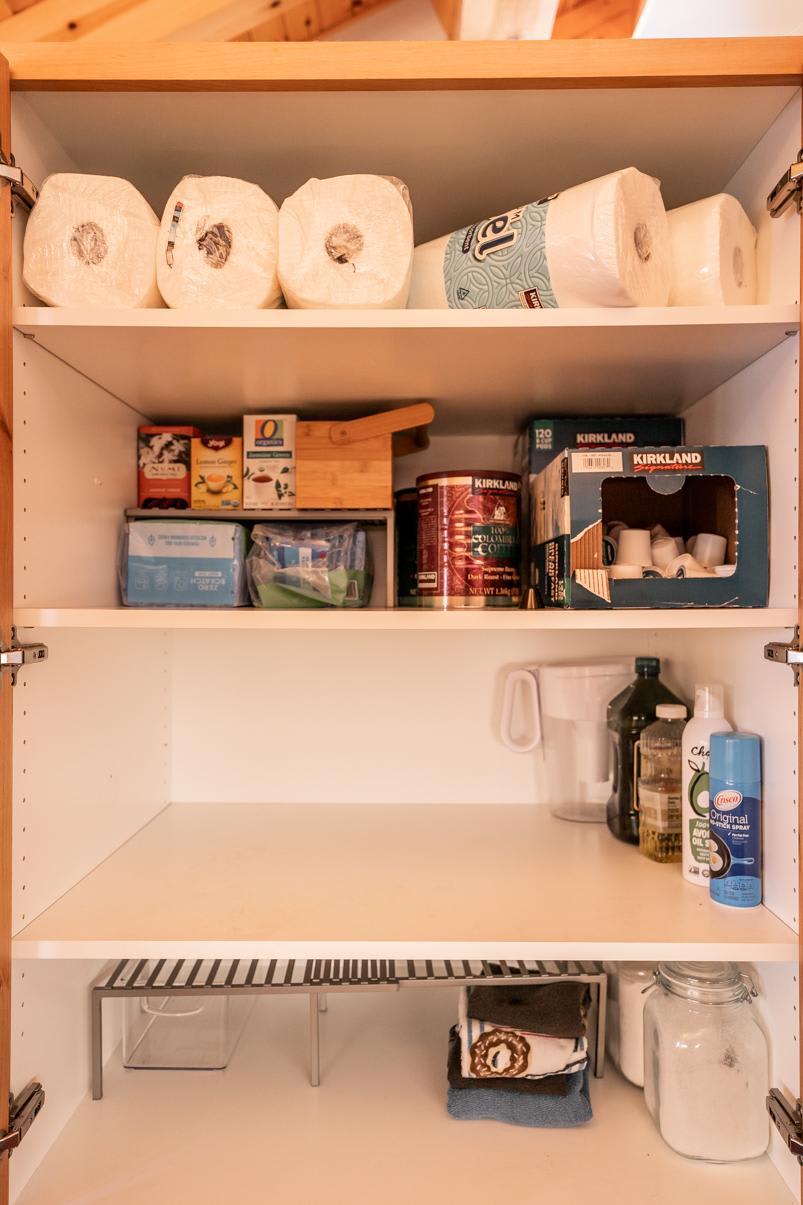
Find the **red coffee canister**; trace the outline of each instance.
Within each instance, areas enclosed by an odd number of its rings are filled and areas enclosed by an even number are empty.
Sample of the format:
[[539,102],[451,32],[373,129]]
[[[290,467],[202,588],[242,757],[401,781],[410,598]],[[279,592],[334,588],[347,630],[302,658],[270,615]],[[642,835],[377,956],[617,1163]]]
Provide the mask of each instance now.
[[521,597],[520,544],[521,476],[508,472],[451,470],[417,477],[418,501],[418,602],[420,606],[445,609],[462,608],[518,607]]

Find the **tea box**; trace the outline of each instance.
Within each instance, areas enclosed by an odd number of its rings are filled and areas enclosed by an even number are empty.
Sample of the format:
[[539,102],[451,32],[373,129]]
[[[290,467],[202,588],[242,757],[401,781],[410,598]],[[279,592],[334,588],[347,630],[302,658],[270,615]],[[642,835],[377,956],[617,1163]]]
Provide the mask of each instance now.
[[245,509],[278,510],[294,509],[296,505],[296,416],[287,414],[245,415],[243,422],[243,479],[244,505]]
[[165,508],[188,509],[191,501],[191,440],[201,434],[197,428],[190,426],[143,426],[138,429],[137,463],[138,473],[138,506],[142,508]]
[[242,507],[242,441],[241,437],[216,436],[199,436],[192,439],[191,460],[192,473],[191,504],[193,510],[237,509]]

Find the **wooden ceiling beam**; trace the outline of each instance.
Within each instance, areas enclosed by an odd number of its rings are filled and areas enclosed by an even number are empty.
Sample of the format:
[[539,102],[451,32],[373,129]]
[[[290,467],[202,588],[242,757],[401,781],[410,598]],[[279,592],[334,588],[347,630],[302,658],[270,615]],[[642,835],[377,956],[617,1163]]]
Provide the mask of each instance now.
[[77,40],[110,18],[137,4],[140,0],[38,0],[40,1],[0,21],[0,42],[68,41]]
[[462,15],[462,0],[432,0],[433,6],[448,38],[454,40],[459,40]]
[[395,0],[306,0],[299,8],[288,12],[283,18],[280,12],[274,15],[267,21],[239,36],[234,40],[249,41],[308,41],[334,29],[357,25],[361,19],[381,5],[395,2]]
[[605,38],[629,38],[633,34],[644,0],[560,0],[552,35],[555,39]]
[[[231,40],[277,15],[286,16],[308,4],[310,0],[139,0],[133,7],[112,17],[87,33],[83,41],[129,43],[187,41],[211,42]],[[2,41],[2,24],[0,24],[0,41]]]

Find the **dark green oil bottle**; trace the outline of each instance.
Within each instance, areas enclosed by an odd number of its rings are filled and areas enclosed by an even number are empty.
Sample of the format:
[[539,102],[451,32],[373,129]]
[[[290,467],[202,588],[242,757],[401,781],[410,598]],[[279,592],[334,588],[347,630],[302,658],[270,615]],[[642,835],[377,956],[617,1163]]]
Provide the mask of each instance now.
[[634,764],[635,746],[644,728],[655,720],[657,705],[663,703],[684,703],[660,681],[660,658],[638,657],[635,661],[636,679],[607,705],[607,725],[613,745],[613,785],[607,808],[607,823],[612,834],[620,840],[637,845],[639,841],[639,824],[634,783]]

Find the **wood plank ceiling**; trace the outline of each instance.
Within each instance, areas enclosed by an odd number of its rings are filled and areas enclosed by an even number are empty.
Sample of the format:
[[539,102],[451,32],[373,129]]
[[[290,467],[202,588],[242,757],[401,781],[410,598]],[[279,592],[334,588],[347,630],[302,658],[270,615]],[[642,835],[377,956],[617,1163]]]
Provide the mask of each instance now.
[[[132,42],[194,40],[306,41],[349,23],[358,38],[360,18],[381,5],[394,5],[398,0],[0,0],[0,41],[105,41]],[[643,0],[560,0],[553,36],[559,38],[630,37]],[[462,0],[432,0],[449,36],[458,38]]]

